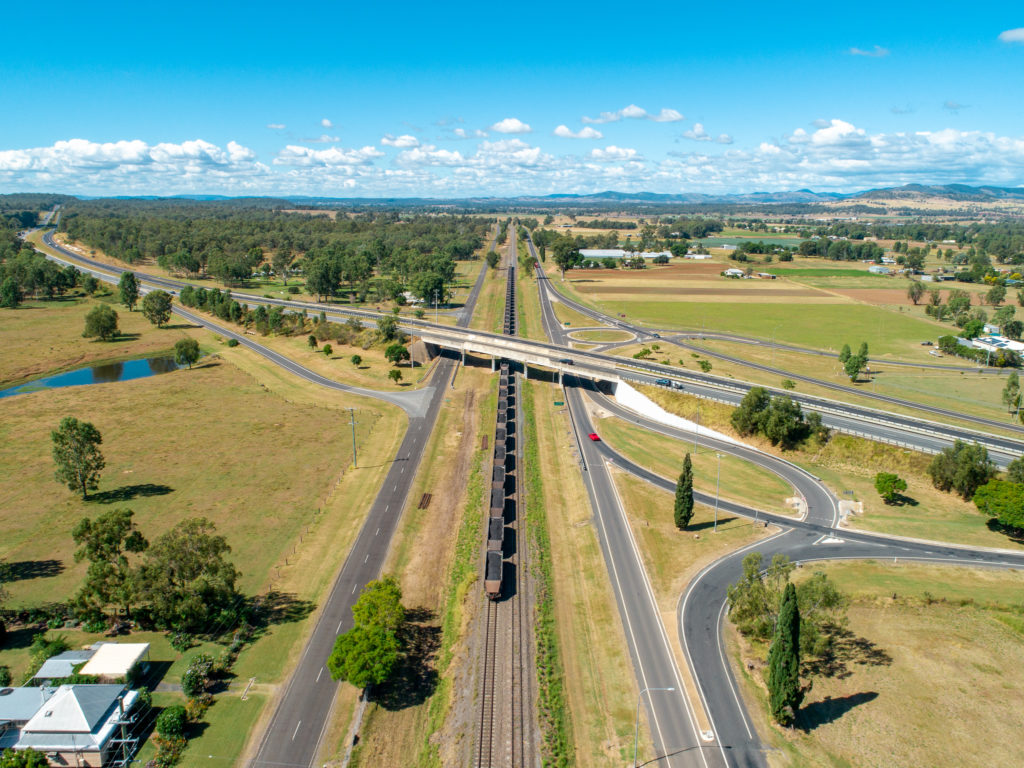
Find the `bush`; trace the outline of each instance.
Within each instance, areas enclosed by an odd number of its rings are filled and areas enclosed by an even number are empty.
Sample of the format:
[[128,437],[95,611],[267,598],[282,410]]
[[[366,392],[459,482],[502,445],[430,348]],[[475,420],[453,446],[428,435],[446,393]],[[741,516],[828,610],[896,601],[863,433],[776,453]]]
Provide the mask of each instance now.
[[170,636],[169,643],[173,649],[181,653],[186,651],[195,645],[194,639],[191,634],[184,632],[177,632]]
[[296,295],[300,292],[300,288],[297,286],[293,285],[288,287],[288,293],[292,295]]
[[83,624],[83,629],[85,632],[94,634],[104,632],[108,627],[106,620],[102,619],[93,619]]
[[157,748],[157,756],[146,767],[152,766],[154,768],[171,768],[179,762],[186,745],[186,741],[183,736],[171,737],[163,737],[156,735],[153,740]]
[[6,687],[10,685],[12,679],[10,670],[8,666],[4,665],[0,665],[0,687]]
[[183,736],[188,723],[188,717],[185,707],[181,705],[172,705],[162,710],[156,719],[155,730],[162,736],[170,738]]
[[227,345],[229,347],[236,347],[240,344],[239,343],[237,339],[232,338],[228,340]]

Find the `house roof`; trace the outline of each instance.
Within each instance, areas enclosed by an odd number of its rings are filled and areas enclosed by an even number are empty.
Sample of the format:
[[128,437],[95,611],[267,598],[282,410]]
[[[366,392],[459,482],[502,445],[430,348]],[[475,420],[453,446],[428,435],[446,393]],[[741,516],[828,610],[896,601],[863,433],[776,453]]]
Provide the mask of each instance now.
[[129,644],[125,643],[101,643],[98,647],[94,655],[79,672],[84,675],[107,676],[125,676],[135,664],[147,655],[150,647],[148,643]]
[[60,687],[54,695],[23,728],[15,749],[32,748],[41,751],[102,751],[117,728],[121,717],[121,708],[117,699],[123,695],[123,706],[125,713],[129,713],[137,701],[138,691],[130,691],[123,685],[66,685]]
[[88,661],[96,652],[92,649],[87,650],[74,650],[61,653],[46,660],[32,679],[57,679],[71,676],[74,671],[74,667]]
[[0,726],[6,723],[16,723],[27,722],[54,693],[56,689],[45,687],[23,687],[21,688],[0,688]]

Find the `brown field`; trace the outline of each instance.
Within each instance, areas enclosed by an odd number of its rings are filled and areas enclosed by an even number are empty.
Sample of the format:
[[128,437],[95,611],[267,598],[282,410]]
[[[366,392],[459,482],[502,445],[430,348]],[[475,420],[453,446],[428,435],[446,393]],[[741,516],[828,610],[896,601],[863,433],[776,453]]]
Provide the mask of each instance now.
[[706,288],[680,287],[677,292],[668,284],[658,286],[576,286],[580,293],[610,295],[628,294],[633,295],[674,295],[688,299],[694,296],[712,296],[717,299],[728,296],[739,298],[758,296],[781,298],[806,297],[826,300],[832,298],[819,291],[812,289],[787,288],[751,287],[742,286],[737,291],[726,291],[721,288]]

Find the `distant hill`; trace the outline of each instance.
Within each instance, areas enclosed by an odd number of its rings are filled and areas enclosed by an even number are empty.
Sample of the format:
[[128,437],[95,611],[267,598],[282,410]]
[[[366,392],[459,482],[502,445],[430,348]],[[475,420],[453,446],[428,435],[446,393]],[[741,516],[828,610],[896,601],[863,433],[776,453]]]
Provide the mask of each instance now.
[[922,200],[938,198],[966,202],[990,202],[996,200],[1024,200],[1024,187],[1004,187],[984,186],[974,187],[960,184],[942,185],[928,185],[910,184],[901,187],[870,190],[847,197],[868,200]]

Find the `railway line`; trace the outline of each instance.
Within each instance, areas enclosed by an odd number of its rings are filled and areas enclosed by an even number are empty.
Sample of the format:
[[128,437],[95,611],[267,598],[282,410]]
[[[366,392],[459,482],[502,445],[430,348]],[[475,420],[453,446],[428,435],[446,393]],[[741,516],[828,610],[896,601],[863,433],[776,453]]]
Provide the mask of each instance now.
[[[509,360],[501,360],[491,468],[491,481],[483,563],[483,586],[486,599],[480,666],[481,671],[475,766],[479,768],[531,768],[539,764],[533,713],[533,681],[530,583],[529,572],[529,548],[524,523],[523,442],[517,379]],[[515,235],[510,233],[503,334],[515,335],[517,330]]]

